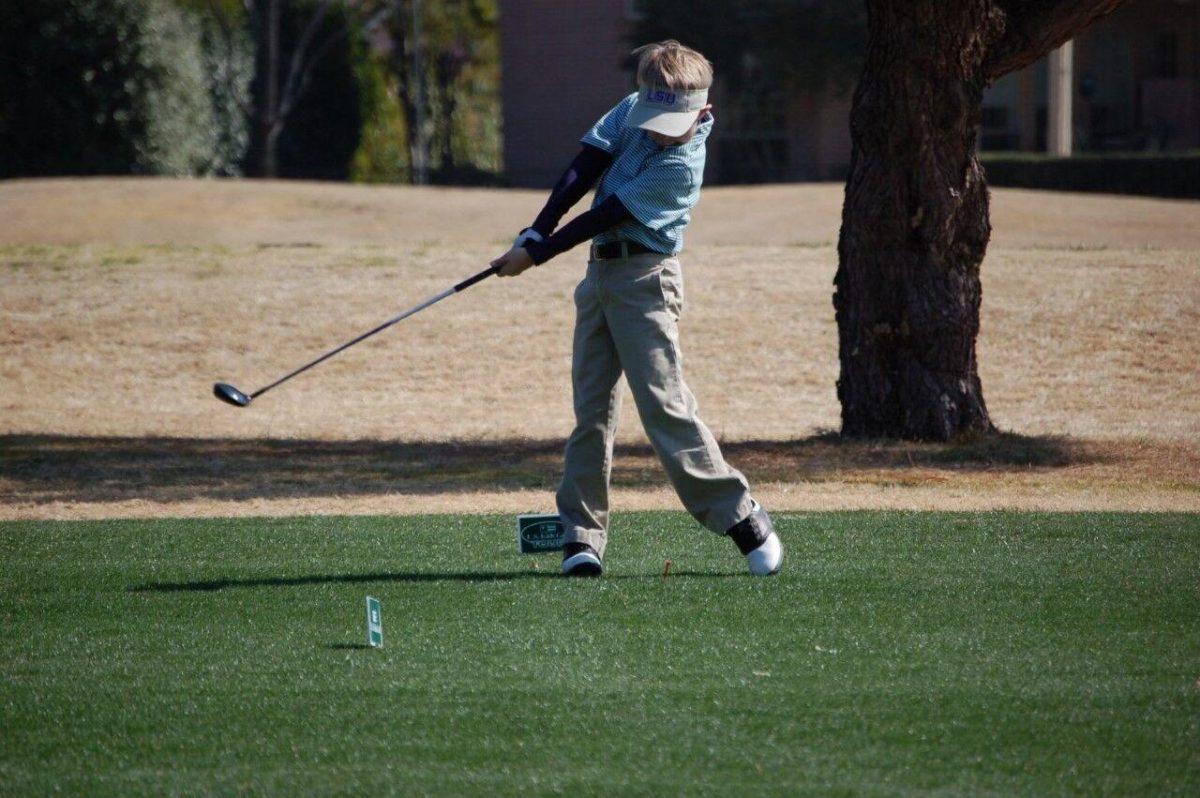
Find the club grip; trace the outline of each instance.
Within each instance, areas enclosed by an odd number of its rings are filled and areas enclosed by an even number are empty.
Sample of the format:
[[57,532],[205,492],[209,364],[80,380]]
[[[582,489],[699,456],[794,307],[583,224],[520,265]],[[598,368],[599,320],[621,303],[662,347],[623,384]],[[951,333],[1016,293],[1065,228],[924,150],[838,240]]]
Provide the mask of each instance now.
[[498,273],[500,266],[491,267],[477,274],[462,281],[454,286],[454,291],[457,293],[493,275]]

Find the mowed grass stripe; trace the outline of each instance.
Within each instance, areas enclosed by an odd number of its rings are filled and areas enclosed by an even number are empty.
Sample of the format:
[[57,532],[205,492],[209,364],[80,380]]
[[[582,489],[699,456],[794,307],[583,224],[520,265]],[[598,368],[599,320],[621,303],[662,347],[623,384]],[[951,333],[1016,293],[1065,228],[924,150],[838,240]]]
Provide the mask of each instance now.
[[[571,581],[555,577],[556,557],[518,557],[510,516],[335,517],[0,524],[0,792],[105,794],[463,792],[536,794],[563,791],[740,794],[951,792],[1193,794],[1200,783],[1200,515],[892,513],[782,514],[776,519],[787,548],[786,571],[774,580],[750,579],[730,543],[703,532],[681,512],[618,515],[603,580]],[[365,650],[363,596],[382,599],[386,648]]]

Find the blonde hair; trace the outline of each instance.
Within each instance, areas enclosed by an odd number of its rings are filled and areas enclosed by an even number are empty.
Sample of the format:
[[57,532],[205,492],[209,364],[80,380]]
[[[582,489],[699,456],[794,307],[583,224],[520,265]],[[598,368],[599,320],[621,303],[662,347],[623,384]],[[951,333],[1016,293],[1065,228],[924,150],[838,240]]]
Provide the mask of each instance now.
[[701,53],[674,40],[666,40],[641,46],[631,52],[631,56],[637,59],[637,80],[639,85],[686,91],[711,88],[713,80],[713,69],[711,63]]

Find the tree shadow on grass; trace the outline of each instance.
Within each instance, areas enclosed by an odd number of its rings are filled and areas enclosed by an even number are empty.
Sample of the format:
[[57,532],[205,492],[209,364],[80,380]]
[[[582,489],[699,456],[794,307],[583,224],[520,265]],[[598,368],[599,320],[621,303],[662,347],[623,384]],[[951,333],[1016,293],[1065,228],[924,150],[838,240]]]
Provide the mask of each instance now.
[[460,582],[475,583],[516,582],[530,580],[554,580],[577,583],[612,580],[658,580],[706,578],[751,578],[749,574],[734,572],[681,570],[672,572],[669,576],[647,573],[609,574],[595,579],[567,578],[555,571],[529,571],[479,572],[395,572],[348,574],[326,574],[283,577],[232,578],[176,582],[158,582],[128,587],[127,592],[211,592],[229,589],[385,582],[414,583]]
[[[44,435],[0,435],[0,502],[18,503],[218,500],[235,500],[348,496],[449,494],[476,491],[553,490],[560,476],[563,441],[557,439],[429,442],[133,437],[87,437]],[[958,471],[1028,471],[1107,461],[1114,455],[1097,444],[1056,436],[1025,436],[1008,433],[946,444],[844,439],[832,432],[788,440],[733,441],[722,444],[728,459],[755,482],[843,480],[853,473],[923,469]],[[643,443],[617,446],[612,483],[620,487],[661,486],[666,480],[652,449]]]

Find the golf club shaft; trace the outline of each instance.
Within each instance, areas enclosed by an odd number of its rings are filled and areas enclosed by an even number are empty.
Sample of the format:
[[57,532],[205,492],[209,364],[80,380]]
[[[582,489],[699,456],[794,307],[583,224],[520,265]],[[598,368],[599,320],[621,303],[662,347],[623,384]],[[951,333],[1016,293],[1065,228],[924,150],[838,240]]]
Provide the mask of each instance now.
[[345,343],[250,394],[251,400],[262,394],[364,340],[444,299],[469,287],[498,272],[498,268],[492,267],[484,270],[392,318],[363,334]]

